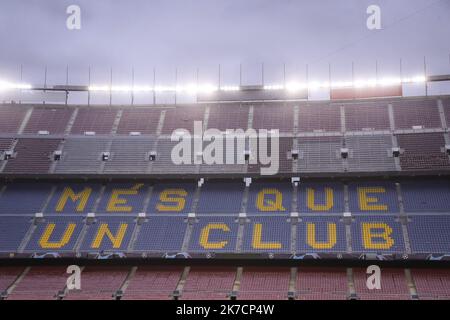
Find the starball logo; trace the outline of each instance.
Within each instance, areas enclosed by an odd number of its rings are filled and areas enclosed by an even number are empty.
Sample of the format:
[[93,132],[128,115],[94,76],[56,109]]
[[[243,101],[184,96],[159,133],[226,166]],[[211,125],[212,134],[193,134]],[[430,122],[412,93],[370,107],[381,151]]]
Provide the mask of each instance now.
[[174,165],[208,165],[259,164],[261,167],[260,171],[261,175],[274,175],[278,173],[279,167],[279,130],[275,129],[270,130],[262,129],[258,130],[252,129],[228,129],[224,131],[211,128],[204,131],[203,121],[194,121],[194,132],[191,134],[187,129],[177,129],[172,132],[171,141],[179,142],[172,148],[171,155],[171,160]]

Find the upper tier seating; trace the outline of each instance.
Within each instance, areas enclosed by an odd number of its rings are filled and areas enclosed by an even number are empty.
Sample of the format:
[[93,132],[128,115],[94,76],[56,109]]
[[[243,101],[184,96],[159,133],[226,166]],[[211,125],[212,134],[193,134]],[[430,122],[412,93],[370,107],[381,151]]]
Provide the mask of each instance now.
[[180,106],[172,108],[166,110],[164,125],[162,131],[163,134],[172,134],[173,131],[177,129],[183,129],[188,130],[192,135],[194,132],[194,121],[202,121],[203,123],[204,117],[205,107],[202,105],[195,105],[191,106]]
[[113,109],[97,108],[79,108],[75,121],[71,129],[71,134],[83,134],[86,132],[94,132],[97,134],[110,134],[112,130],[113,124],[118,110]]
[[49,134],[61,134],[65,132],[68,123],[71,116],[75,109],[69,108],[56,108],[52,109],[48,108],[41,108],[35,107],[32,112],[24,131],[25,134],[31,134],[36,135],[40,131],[48,131]]
[[14,134],[18,132],[27,111],[27,109],[14,106],[0,106],[0,133]]
[[142,134],[156,134],[157,129],[161,114],[161,109],[147,108],[134,108],[124,110],[121,117],[117,131],[117,134],[127,135],[131,132],[139,132]]
[[328,132],[341,132],[341,124],[340,109],[339,105],[331,104],[313,104],[306,106],[299,106],[299,132],[315,132],[319,131]]
[[413,126],[422,126],[425,128],[442,128],[436,99],[430,99],[416,100],[406,99],[404,100],[400,100],[393,103],[393,109],[396,129],[412,129]]
[[260,105],[255,105],[254,109],[253,118],[253,123],[252,128],[259,130],[260,129],[264,129],[269,130],[274,129],[278,129],[280,133],[285,133],[292,132],[294,123],[293,120],[293,109],[292,105],[281,103],[268,103]]
[[208,128],[212,128],[224,131],[228,129],[238,129],[247,130],[248,126],[248,121],[249,107],[246,105],[232,105],[227,104],[211,107],[210,109],[208,121]]
[[387,130],[390,128],[389,121],[388,107],[387,103],[360,103],[350,104],[345,106],[345,111],[346,131],[360,131],[383,130]]

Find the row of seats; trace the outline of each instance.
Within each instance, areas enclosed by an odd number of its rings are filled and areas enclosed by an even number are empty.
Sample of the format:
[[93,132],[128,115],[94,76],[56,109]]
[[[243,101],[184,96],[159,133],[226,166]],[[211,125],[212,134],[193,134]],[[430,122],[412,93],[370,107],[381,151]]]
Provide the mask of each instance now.
[[172,216],[156,216],[145,219],[137,219],[133,217],[100,217],[83,219],[82,217],[69,215],[31,219],[23,216],[5,216],[0,219],[0,252],[24,252],[28,253],[51,252],[129,252],[133,253],[154,252],[181,252],[198,253],[215,252],[246,253],[310,253],[406,253],[408,244],[412,253],[439,254],[450,254],[450,215],[434,215],[412,216],[405,221],[392,216],[355,216],[350,221],[337,216],[306,216],[299,219],[273,216],[265,217],[250,217],[243,219],[227,216],[188,218]]
[[250,215],[290,215],[292,211],[304,214],[334,214],[341,215],[346,211],[354,214],[375,213],[450,213],[450,185],[448,180],[408,180],[397,183],[390,181],[358,181],[344,183],[338,182],[302,182],[297,186],[286,180],[254,180],[248,188],[242,180],[208,180],[198,186],[198,182],[189,180],[183,181],[117,182],[103,183],[94,181],[81,183],[69,182],[17,182],[0,185],[0,215],[34,215],[41,212],[49,215],[72,214],[85,215],[89,213],[106,214],[126,214],[143,212],[162,215],[167,214],[186,215],[191,212],[202,215],[227,214],[236,216],[240,213],[246,213]]
[[[446,143],[446,136],[442,133],[409,133],[411,134],[382,135],[302,137],[295,138],[281,137],[278,141],[278,150],[269,144],[266,150],[262,149],[251,151],[248,139],[240,150],[237,145],[229,146],[225,140],[214,145],[216,149],[211,149],[210,142],[203,142],[203,152],[199,155],[193,139],[181,143],[165,138],[127,137],[123,138],[75,137],[65,139],[47,138],[0,138],[0,172],[7,174],[154,174],[231,174],[235,173],[264,174],[261,168],[274,169],[268,174],[287,173],[348,173],[442,170],[450,170],[450,145]],[[267,154],[271,163],[262,164],[263,158]],[[181,153],[177,152],[182,145],[186,146]],[[214,162],[206,160],[210,154]],[[248,158],[244,155],[248,150]]]
[[[27,268],[15,267],[0,267],[0,292],[4,292],[4,296],[7,300],[56,299],[73,300],[80,299],[89,300],[119,299],[128,300],[167,299],[194,300],[224,300],[232,298],[239,300],[285,300],[289,298],[301,300],[344,300],[349,298],[367,300],[406,300],[414,298],[423,299],[450,299],[450,272],[444,269],[414,269],[410,270],[387,268],[381,268],[381,290],[369,290],[366,285],[367,275],[362,268],[347,269],[343,268],[320,268],[302,267],[294,268],[272,267],[214,267],[196,266],[192,267],[162,266],[115,267],[93,266],[83,267],[81,274],[81,289],[67,290],[66,285],[67,275],[65,266],[36,266]],[[348,278],[348,269],[352,276]]]
[[[140,132],[144,134],[170,134],[174,129],[183,128],[193,131],[193,121],[208,121],[207,128],[228,129],[248,129],[251,114],[250,127],[257,129],[278,129],[282,132],[313,132],[318,131],[339,132],[345,127],[347,131],[376,130],[389,130],[391,126],[400,129],[410,129],[415,126],[426,128],[445,128],[441,120],[438,106],[441,102],[446,119],[450,118],[450,106],[447,99],[425,98],[408,98],[382,102],[356,101],[333,103],[318,102],[229,104],[194,105],[180,106],[135,107],[121,109],[110,107],[76,107],[57,106],[49,107],[21,105],[0,105],[0,133],[13,133],[36,134],[40,131],[47,131],[51,134],[83,134],[88,131],[98,134],[128,134],[132,132]],[[392,104],[393,123],[390,123],[388,104]]]

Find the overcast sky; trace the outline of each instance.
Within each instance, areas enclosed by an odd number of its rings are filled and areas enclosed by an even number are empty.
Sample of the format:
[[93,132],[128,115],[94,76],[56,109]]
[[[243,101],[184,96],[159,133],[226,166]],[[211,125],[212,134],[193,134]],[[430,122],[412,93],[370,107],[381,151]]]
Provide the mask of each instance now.
[[[92,65],[93,83],[109,82],[109,68],[113,67],[115,83],[129,83],[131,66],[135,66],[136,82],[152,83],[151,69],[156,66],[158,82],[169,84],[174,81],[175,67],[179,70],[178,82],[189,82],[194,79],[196,67],[200,68],[200,78],[205,81],[215,81],[218,63],[222,65],[223,84],[235,84],[239,82],[239,64],[243,63],[243,83],[257,83],[260,79],[261,62],[265,64],[266,83],[278,83],[282,78],[282,65],[286,62],[288,78],[303,80],[305,65],[309,65],[311,79],[328,80],[328,63],[332,65],[333,79],[351,78],[351,64],[354,60],[356,76],[371,77],[375,74],[375,60],[378,60],[380,74],[391,75],[398,73],[399,58],[403,58],[405,73],[416,74],[423,71],[423,56],[427,56],[429,73],[450,73],[450,0],[318,0],[314,1],[288,0],[48,0],[0,0],[0,78],[18,78],[22,63],[24,80],[31,83],[42,83],[44,66],[48,65],[48,82],[53,83],[65,83],[65,67],[69,65],[71,83],[87,83],[87,68]],[[381,7],[382,30],[371,31],[366,28],[367,7],[373,3]],[[66,27],[66,8],[73,3],[81,7],[81,30],[70,31]]]

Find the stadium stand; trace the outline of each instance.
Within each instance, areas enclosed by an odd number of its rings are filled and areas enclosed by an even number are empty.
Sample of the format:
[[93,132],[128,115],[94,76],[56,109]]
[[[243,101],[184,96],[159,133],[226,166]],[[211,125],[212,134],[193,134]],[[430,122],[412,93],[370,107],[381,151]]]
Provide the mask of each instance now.
[[318,183],[308,183],[300,183],[298,190],[298,211],[302,213],[340,213],[344,212],[344,184],[335,182],[327,183],[320,182]]
[[[187,158],[188,163],[182,163],[182,165],[173,165],[172,160],[172,151],[178,143],[177,141],[172,141],[168,138],[160,138],[157,143],[156,158],[152,165],[152,173],[159,174],[179,174],[198,173],[198,165],[195,164],[194,160],[196,155],[191,153]],[[193,139],[189,139],[192,146],[192,150],[194,150],[193,143]]]
[[380,103],[376,102],[374,103],[367,103],[363,104],[361,103],[351,104],[345,105],[345,122],[347,131],[365,131],[386,130],[390,130],[389,120],[388,107],[387,103]]
[[55,300],[57,293],[65,287],[67,278],[66,268],[63,266],[52,267],[52,266],[42,266],[37,267],[32,267],[22,280],[19,282],[10,295],[8,295],[7,300]]
[[345,170],[341,156],[341,149],[343,146],[343,138],[338,136],[324,136],[320,137],[300,137],[298,140],[299,154],[298,167],[296,172],[341,172]]
[[25,249],[25,252],[35,253],[36,252],[73,252],[77,241],[81,233],[83,226],[83,218],[79,216],[54,216],[50,217],[47,217],[38,222],[29,240]]
[[51,183],[46,183],[19,182],[15,183],[7,184],[6,188],[0,196],[0,214],[24,214],[33,215],[38,212],[41,212],[50,193],[51,189]]
[[184,214],[192,212],[192,205],[194,197],[194,193],[197,187],[195,183],[186,181],[176,183],[172,182],[162,182],[158,183],[153,186],[152,193],[147,211],[148,213],[167,214]]
[[346,269],[324,268],[320,268],[302,267],[298,269],[296,281],[296,291],[298,300],[345,300],[348,295],[348,286],[346,274]]
[[285,217],[269,216],[256,216],[251,218],[249,222],[244,226],[243,245],[242,252],[290,252],[291,236],[291,226]]
[[228,298],[228,296],[232,290],[236,275],[236,268],[230,267],[226,267],[222,268],[218,267],[211,268],[205,267],[191,267],[182,291],[181,300],[224,300]]
[[97,213],[135,213],[144,212],[143,208],[144,206],[144,201],[148,193],[148,185],[138,182],[132,183],[111,183],[106,186],[103,192],[103,196],[98,204]]
[[274,129],[278,129],[280,133],[292,133],[294,124],[293,119],[294,112],[293,111],[293,107],[291,104],[279,103],[265,103],[260,105],[256,105],[254,108],[253,119],[253,123],[252,128],[259,130],[260,129],[264,129],[269,130]]
[[[278,160],[278,173],[291,173],[295,172],[295,168],[293,168],[293,163],[291,153],[293,149],[293,139],[289,137],[280,137],[278,141],[278,151],[279,155]],[[264,142],[261,146],[261,138],[258,139],[258,144],[259,160],[257,159],[258,155],[251,154],[252,152],[251,148],[249,148],[250,152],[250,158],[248,166],[248,173],[258,173],[262,172],[260,168],[265,168],[270,169],[270,165],[266,165],[261,163],[261,154],[268,155],[272,156],[275,152],[276,148],[272,147],[272,142],[269,137],[267,140],[268,146]],[[251,162],[251,159],[258,160],[256,164]]]
[[415,215],[409,217],[409,221],[407,225],[408,233],[410,239],[411,249],[413,253],[427,253],[431,252],[438,253],[446,253],[450,252],[450,236],[449,232],[450,224],[450,215],[433,215],[419,216]]
[[95,132],[95,134],[110,134],[112,130],[114,121],[116,117],[117,110],[113,109],[95,108],[79,108],[76,116],[75,121],[71,129],[71,134],[84,134],[87,132]]
[[409,300],[411,297],[407,283],[404,270],[402,269],[398,269],[382,268],[382,276],[381,289],[373,290],[368,290],[366,283],[368,276],[365,269],[353,269],[353,274],[356,293],[358,298],[364,300]]
[[299,106],[299,132],[341,132],[341,122],[340,109],[339,105],[325,104],[311,104],[313,105]]
[[158,216],[149,216],[148,220],[140,226],[140,229],[134,245],[134,251],[139,252],[181,252],[186,230],[186,226],[185,219],[181,217],[163,216]]
[[207,251],[218,252],[230,252],[232,253],[236,251],[236,247],[238,230],[238,225],[235,217],[209,217],[203,216],[196,219],[199,221],[194,224],[189,246],[188,249],[189,252],[203,252]]
[[207,214],[211,213],[236,214],[240,212],[244,190],[245,186],[243,182],[223,181],[211,183],[207,181],[202,187],[198,204],[197,211],[199,213],[203,213]]
[[369,183],[349,183],[349,208],[352,213],[399,213],[399,208],[398,197],[395,183],[383,181],[372,181]]
[[103,251],[113,252],[126,251],[131,240],[133,232],[135,228],[134,217],[119,217],[115,216],[113,217],[109,216],[107,217],[97,217],[95,223],[90,224],[85,236],[82,241],[80,249],[81,251],[92,252],[105,252]]
[[449,157],[445,152],[445,141],[442,133],[425,133],[423,134],[401,134],[397,135],[399,145],[403,152],[400,156],[400,162],[403,170],[428,170],[433,169],[437,170],[450,168],[450,161]]
[[396,129],[410,129],[416,126],[421,126],[424,128],[442,128],[436,99],[431,98],[429,99],[423,99],[419,100],[413,99],[408,99],[400,100],[392,102]]
[[57,150],[61,140],[57,139],[33,138],[31,139],[19,139],[14,149],[16,155],[8,160],[2,173],[38,174],[42,173],[47,174],[52,163],[52,158],[53,152]]
[[258,182],[256,181],[250,185],[247,209],[247,213],[252,214],[263,214],[265,215],[273,213],[288,215],[291,211],[292,197],[292,185],[286,181],[274,182],[264,182],[266,181]]
[[129,138],[117,138],[112,140],[112,144],[109,151],[110,153],[110,160],[106,161],[103,172],[111,174],[118,173],[146,173],[150,164],[150,154],[154,147],[154,139],[137,137],[131,137]]
[[46,108],[34,107],[30,117],[24,131],[25,134],[37,135],[39,131],[46,131],[50,134],[63,134],[65,131],[68,123],[71,116],[75,109],[69,108]]
[[450,271],[447,269],[413,269],[412,274],[419,299],[424,300],[435,299],[450,300],[450,286],[448,285],[450,281]]
[[[183,258],[250,257],[294,259],[351,258],[446,260],[450,252],[450,185],[446,179],[450,164],[448,153],[449,137],[445,131],[444,118],[450,124],[450,98],[423,97],[329,102],[264,102],[142,107],[113,107],[0,105],[0,242],[1,262],[10,257],[96,257],[100,260],[113,257],[168,258]],[[367,276],[362,269],[300,267],[291,269],[266,267],[197,265],[179,267],[130,265],[118,267],[86,266],[82,273],[82,291],[66,291],[66,266],[46,267],[44,258],[42,265],[27,267],[0,267],[0,291],[6,299],[229,299],[237,292],[237,299],[286,299],[294,294],[297,299],[415,299],[415,289],[419,299],[450,299],[448,271],[439,269],[412,269],[412,276],[406,269],[383,269],[382,289],[373,293],[364,286]],[[176,143],[168,137],[174,129],[185,128],[192,133],[194,121],[203,121],[204,128],[229,129],[279,129],[281,133],[279,149],[279,170],[274,177],[261,176],[261,163],[203,165],[195,162],[204,155],[194,152],[189,155],[190,165],[174,165],[170,156]],[[242,150],[224,150],[236,159]],[[393,151],[400,147],[398,158]],[[55,151],[62,151],[58,159]]]
[[172,134],[173,131],[180,128],[188,130],[192,134],[194,131],[194,121],[203,121],[204,119],[205,107],[201,105],[195,105],[191,106],[179,106],[172,108],[166,110],[164,125],[162,131],[163,134]]
[[129,284],[124,293],[122,299],[127,300],[145,300],[149,299],[154,300],[168,300],[172,298],[172,295],[176,288],[182,274],[183,268],[179,267],[167,266],[162,267],[156,266],[139,266],[134,276],[130,280]]
[[54,186],[54,191],[51,195],[51,198],[45,207],[45,212],[51,214],[86,214],[90,212],[93,212],[95,203],[100,193],[102,185],[99,183],[59,183]]
[[14,282],[24,270],[25,269],[21,267],[5,266],[1,266],[0,269],[0,294],[2,295],[6,293],[6,291]]
[[262,270],[259,268],[244,267],[244,268],[240,282],[240,287],[237,299],[244,300],[286,300],[289,287],[290,277],[290,272],[289,268],[275,268],[271,269],[265,268]]
[[85,137],[80,138],[71,138],[66,140],[63,147],[63,153],[60,161],[58,161],[55,169],[55,173],[101,173],[102,159],[102,152],[108,152],[108,145],[110,144],[110,140],[105,138],[94,138],[90,139]]
[[83,283],[80,290],[70,290],[63,300],[112,300],[114,295],[119,289],[129,273],[130,268],[126,267],[88,267],[83,268],[82,275]]
[[441,99],[443,108],[446,121],[447,127],[448,129],[450,126],[450,98]]
[[14,134],[18,133],[20,127],[27,111],[27,108],[18,108],[14,106],[2,106],[0,109],[0,133]]
[[368,216],[359,215],[355,216],[351,226],[352,232],[352,248],[354,252],[392,253],[401,253],[405,252],[404,242],[400,224],[394,216]]
[[21,216],[2,216],[0,220],[0,252],[17,252],[21,243],[25,237],[25,235],[28,230],[30,226],[29,222],[30,218]]
[[447,180],[429,180],[413,181],[409,180],[401,183],[404,210],[408,213],[419,212],[427,213],[428,212],[435,212],[450,213],[450,185]]
[[369,136],[365,135],[363,136],[349,136],[345,138],[346,146],[349,150],[348,165],[348,170],[354,172],[384,172],[397,170],[392,152],[392,137],[388,135],[373,135]]
[[[0,141],[0,154],[4,155],[3,154],[3,152],[6,151],[11,150],[12,145],[14,140],[9,138],[1,138]],[[2,156],[1,161],[5,160],[4,159]]]
[[245,105],[238,104],[234,105],[227,104],[225,105],[220,105],[210,108],[209,116],[208,121],[208,128],[212,128],[224,131],[228,129],[241,129],[246,130],[248,126],[248,122],[249,106]]
[[133,132],[138,132],[144,135],[156,134],[157,129],[161,114],[161,109],[147,108],[134,108],[132,109],[125,109],[122,114],[117,131],[117,134],[123,135],[127,135]]
[[341,218],[336,216],[306,216],[301,218],[301,222],[297,225],[297,252],[303,253],[320,252],[347,252],[346,243],[345,226],[343,223]]

